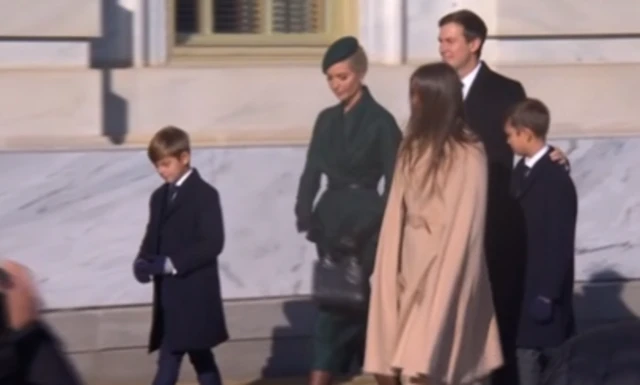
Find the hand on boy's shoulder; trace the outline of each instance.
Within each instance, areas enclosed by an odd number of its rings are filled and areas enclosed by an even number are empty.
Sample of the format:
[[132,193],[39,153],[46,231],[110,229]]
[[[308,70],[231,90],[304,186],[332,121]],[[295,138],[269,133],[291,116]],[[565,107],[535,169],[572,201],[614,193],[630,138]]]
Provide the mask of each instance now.
[[565,153],[561,150],[555,147],[551,147],[551,151],[549,154],[550,157],[553,162],[562,166],[565,171],[570,172],[571,168],[569,160]]

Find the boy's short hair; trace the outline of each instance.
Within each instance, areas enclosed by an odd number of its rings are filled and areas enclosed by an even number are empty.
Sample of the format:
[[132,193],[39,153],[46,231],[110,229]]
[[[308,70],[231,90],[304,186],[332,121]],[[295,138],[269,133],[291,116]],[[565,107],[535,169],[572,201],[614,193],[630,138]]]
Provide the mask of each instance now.
[[189,135],[183,130],[174,126],[166,126],[158,131],[151,140],[148,146],[148,157],[152,163],[156,163],[160,160],[166,157],[178,157],[183,153],[190,153],[190,144]]
[[537,138],[545,139],[548,133],[550,124],[550,112],[546,105],[538,99],[527,98],[511,108],[507,116],[507,123],[509,124],[517,130],[529,129]]

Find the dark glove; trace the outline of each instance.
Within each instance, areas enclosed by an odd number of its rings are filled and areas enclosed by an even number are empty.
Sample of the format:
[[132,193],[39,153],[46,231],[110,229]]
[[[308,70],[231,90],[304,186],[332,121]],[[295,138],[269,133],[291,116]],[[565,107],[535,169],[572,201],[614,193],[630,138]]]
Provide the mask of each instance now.
[[140,283],[144,284],[150,282],[151,279],[150,264],[146,259],[141,258],[137,258],[134,262],[133,267],[134,276],[136,280]]
[[327,250],[330,250],[331,257],[340,258],[354,256],[359,254],[359,246],[356,239],[350,236],[342,236],[328,242],[327,246]]
[[358,249],[358,244],[355,238],[350,236],[343,236],[338,240],[338,244],[336,247],[337,250],[344,253],[355,253]]
[[1,268],[0,269],[0,288],[4,289],[8,289],[12,287],[12,282],[11,277],[8,272]]
[[531,315],[535,321],[542,323],[550,321],[552,317],[553,309],[553,303],[549,299],[545,298],[539,296],[534,299],[530,306],[529,310]]
[[147,259],[149,267],[149,271],[151,275],[162,275],[166,274],[165,268],[167,256],[152,255],[154,256],[149,256],[144,258]]
[[298,216],[296,220],[296,227],[298,232],[301,233],[309,231],[311,222],[310,217],[306,216]]

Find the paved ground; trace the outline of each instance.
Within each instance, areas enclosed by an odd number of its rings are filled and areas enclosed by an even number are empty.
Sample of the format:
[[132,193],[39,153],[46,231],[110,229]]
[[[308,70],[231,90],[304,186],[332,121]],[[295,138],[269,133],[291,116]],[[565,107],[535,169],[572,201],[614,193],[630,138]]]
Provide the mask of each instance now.
[[[307,379],[302,377],[298,378],[284,378],[262,379],[247,381],[225,381],[224,385],[307,385]],[[361,376],[350,379],[339,381],[334,384],[339,385],[337,384],[345,385],[372,385],[376,382],[371,377],[365,376]],[[179,385],[196,385],[198,384],[185,383]]]

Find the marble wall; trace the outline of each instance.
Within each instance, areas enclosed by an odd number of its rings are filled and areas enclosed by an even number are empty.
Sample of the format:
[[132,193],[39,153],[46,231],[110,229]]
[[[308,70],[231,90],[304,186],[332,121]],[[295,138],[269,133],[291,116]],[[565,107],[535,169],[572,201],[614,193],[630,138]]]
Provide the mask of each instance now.
[[2,12],[0,16],[0,37],[16,37],[23,38],[27,37],[44,38],[80,38],[97,37],[101,35],[102,24],[101,20],[102,0],[49,0],[45,1],[37,0],[0,0],[0,8]]
[[[406,4],[406,21],[403,27],[405,31],[406,58],[408,62],[421,62],[438,58],[438,44],[437,39],[438,21],[443,15],[456,10],[466,8],[478,13],[485,21],[489,30],[489,37],[483,50],[483,58],[490,62],[517,64],[624,63],[637,63],[640,59],[640,39],[637,35],[638,29],[637,20],[640,15],[635,0],[613,0],[605,5],[601,2],[592,0],[539,0],[533,2],[529,0],[468,0],[446,1],[403,0]],[[370,46],[377,49],[375,44]]]
[[[0,153],[0,157],[5,183],[0,186],[0,255],[20,260],[32,267],[44,294],[47,308],[69,308],[148,303],[150,298],[150,287],[138,285],[131,275],[131,262],[137,250],[147,215],[147,201],[150,193],[160,182],[141,150],[116,150],[99,152]],[[295,191],[305,152],[303,147],[258,148],[212,148],[195,150],[194,160],[204,177],[220,189],[226,223],[227,243],[220,264],[224,294],[227,299],[309,294],[314,250],[294,229],[293,206]],[[640,279],[640,265],[638,261],[640,221],[640,198],[632,192],[640,185],[640,173],[634,171],[640,167],[640,137],[630,138],[571,139],[553,141],[570,155],[573,167],[573,174],[580,196],[577,261],[577,280],[616,279],[611,276],[598,276],[601,271],[614,271],[622,277]]]
[[91,39],[102,41],[103,27],[102,9],[104,0],[49,0],[45,1],[35,0],[0,0],[0,64],[0,68],[88,68],[91,60]]

